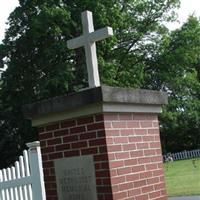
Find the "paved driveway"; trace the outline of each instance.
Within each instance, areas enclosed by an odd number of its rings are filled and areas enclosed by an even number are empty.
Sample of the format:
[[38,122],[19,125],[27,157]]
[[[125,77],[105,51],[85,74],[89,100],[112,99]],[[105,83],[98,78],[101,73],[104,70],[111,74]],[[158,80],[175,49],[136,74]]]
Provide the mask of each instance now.
[[192,196],[188,197],[173,197],[167,199],[169,200],[200,200],[200,196]]

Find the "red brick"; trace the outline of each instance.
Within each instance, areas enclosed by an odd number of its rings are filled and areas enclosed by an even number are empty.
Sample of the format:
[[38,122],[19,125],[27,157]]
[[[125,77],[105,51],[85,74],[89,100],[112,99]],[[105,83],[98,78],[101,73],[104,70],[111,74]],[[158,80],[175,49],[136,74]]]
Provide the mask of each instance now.
[[[118,185],[112,185],[112,192],[115,193],[119,192],[119,188]],[[112,199],[111,197],[110,199]],[[110,184],[111,184],[111,183],[110,182]]]
[[148,129],[148,134],[157,135],[159,135],[159,129]]
[[131,157],[140,157],[144,156],[143,150],[138,150],[136,151],[131,151],[130,153]]
[[110,145],[112,146],[107,146],[108,153],[109,152],[117,152],[122,151],[122,146],[120,145]]
[[146,166],[146,170],[153,170],[157,169],[157,164],[152,164],[154,163],[150,164],[147,164]]
[[76,126],[76,121],[74,120],[68,120],[66,121],[62,121],[61,124],[61,128],[67,128],[71,127]]
[[89,117],[80,118],[77,120],[77,124],[80,125],[93,123],[94,121],[94,117],[92,116],[87,116]]
[[120,135],[120,131],[118,130],[106,130],[106,136],[109,136],[107,137],[111,136],[115,137],[113,136],[119,136]]
[[126,176],[126,181],[131,182],[139,180],[139,174],[131,174]]
[[99,130],[101,131],[97,131],[97,138],[105,138],[106,135],[105,130]]
[[156,142],[160,142],[160,135],[155,135],[154,138],[155,143]]
[[151,172],[148,171],[146,172],[144,172],[140,173],[140,179],[145,179],[153,177],[152,176],[152,172],[150,171]]
[[73,143],[71,144],[72,148],[73,149],[79,148],[78,149],[82,148],[87,147],[87,142],[85,141],[83,142],[79,142]]
[[55,124],[53,124],[46,126],[46,131],[50,131],[54,130],[59,129],[59,124],[57,123]]
[[147,194],[143,195],[137,196],[136,195],[135,200],[148,200],[149,199]]
[[152,186],[147,186],[142,188],[142,193],[151,193],[149,192],[154,191],[154,187]]
[[101,187],[97,187],[97,192],[100,193],[111,193],[112,191],[110,186],[99,186]]
[[111,145],[114,144],[114,139],[112,138],[106,138],[106,143],[107,145]]
[[99,138],[101,139],[90,140],[89,142],[89,146],[99,146],[106,145],[106,141],[103,137],[103,139]]
[[80,155],[80,151],[78,150],[74,150],[72,151],[68,151],[64,152],[64,157],[66,157],[79,156]]
[[115,154],[113,153],[108,153],[108,157],[109,161],[117,160],[115,158]]
[[72,135],[74,136],[67,136],[63,138],[63,143],[69,143],[73,142],[78,141],[78,136],[76,135]]
[[144,142],[154,142],[154,138],[156,137],[152,136],[148,136],[150,135],[146,136],[143,136],[142,138]]
[[140,126],[139,122],[132,122],[134,121],[130,122],[128,120],[127,124],[127,128],[140,128]]
[[148,150],[144,150],[144,155],[147,156],[151,156],[156,155],[156,151],[154,150],[150,150],[152,149]]
[[108,162],[105,162],[101,163],[101,169],[109,169],[109,163]]
[[136,145],[134,144],[125,144],[121,145],[123,146],[123,151],[136,150]]
[[138,160],[136,159],[128,159],[130,160],[125,160],[124,162],[125,166],[133,166],[137,164],[138,164]]
[[149,157],[145,157],[143,158],[138,158],[138,163],[141,164],[151,163],[151,158]]
[[41,150],[42,154],[46,154],[51,153],[55,151],[54,146],[49,146],[51,147],[41,148]]
[[110,175],[110,174],[109,170],[102,170],[100,171],[96,171],[96,177],[109,177]]
[[94,148],[81,149],[81,154],[84,155],[93,155],[98,153],[98,149],[96,147]]
[[86,127],[84,126],[80,126],[78,127],[70,128],[70,132],[71,134],[82,133],[86,131]]
[[150,144],[150,148],[159,148],[160,150],[161,146],[160,142],[153,142],[151,143]]
[[104,198],[102,199],[97,199],[100,200],[110,200],[114,197],[113,196],[112,194],[104,194]]
[[139,188],[135,189],[133,189],[128,191],[128,195],[131,197],[133,197],[134,195],[134,197],[141,194],[141,189]]
[[135,181],[134,184],[134,188],[146,186],[147,185],[146,180],[138,180],[140,181]]
[[135,173],[140,172],[142,171],[145,171],[145,166],[143,165],[139,165],[137,166],[133,166],[132,170],[134,174]]
[[40,132],[39,137],[40,140],[51,139],[53,136],[52,132],[47,132],[49,133],[45,133],[41,134]]
[[137,149],[148,149],[149,148],[149,144],[147,143],[137,143],[136,145]]
[[112,123],[110,122],[105,121],[104,124],[104,128],[107,129],[111,129],[112,127]]
[[122,136],[127,136],[134,135],[134,130],[132,129],[122,129],[121,131],[120,129],[121,135]]
[[104,120],[107,121],[112,121],[119,120],[119,118],[118,114],[113,113],[115,114],[106,114],[108,113],[104,114]]
[[159,192],[161,192],[161,196],[162,195],[166,196],[167,195],[166,190],[165,188]]
[[95,115],[95,122],[103,121],[104,119],[103,114],[97,114],[99,115]]
[[47,147],[46,146],[47,141],[43,140],[45,141],[40,141],[40,144],[41,148]]
[[45,154],[47,155],[42,154],[42,160],[43,162],[48,161],[48,154]]
[[113,194],[113,199],[116,200],[120,200],[125,198],[129,195],[128,194],[127,192],[121,192]]
[[163,157],[161,156],[155,156],[151,158],[151,161],[154,162],[162,162],[163,161]]
[[136,135],[147,135],[147,130],[145,129],[135,129],[134,131]]
[[96,132],[91,132],[87,133],[84,133],[80,135],[80,140],[84,140],[97,138],[96,137]]
[[154,170],[153,172],[153,176],[159,176],[163,175],[163,170],[161,169],[157,169],[159,170]]
[[98,155],[94,155],[94,161],[107,161],[108,159],[108,154],[102,154]]
[[106,146],[101,146],[97,149],[99,149],[99,153],[107,153],[107,146],[105,145]]
[[122,161],[116,160],[118,161],[110,161],[109,164],[111,169],[122,167],[124,166],[124,162]]
[[65,130],[61,130],[57,131],[54,132],[54,137],[56,137],[65,136],[69,134],[69,132],[66,128]]
[[153,127],[156,127],[154,128],[158,127],[159,129],[159,122],[157,121],[158,122],[153,122]]
[[116,153],[115,155],[117,160],[118,159],[126,159],[130,158],[130,156],[129,152],[119,152],[121,153]]
[[125,181],[125,177],[123,176],[119,176],[121,177],[112,177],[111,179],[111,183],[114,185],[122,183],[126,182]]
[[142,137],[140,136],[136,136],[134,137],[130,137],[129,140],[130,143],[142,142]]
[[153,177],[155,178],[151,178],[147,179],[147,184],[149,185],[157,183],[159,183],[159,178],[157,177]]
[[128,143],[128,138],[126,137],[118,137],[114,138],[114,143],[117,144],[123,144]]
[[53,145],[60,144],[62,143],[61,138],[55,138],[57,139],[53,139],[47,140],[47,144],[49,145]]
[[63,157],[63,153],[61,152],[57,152],[59,153],[55,153],[49,154],[49,159],[52,160],[56,159],[61,158]]
[[128,174],[132,172],[132,168],[130,167],[127,167],[118,169],[117,170],[118,175],[124,175]]
[[113,128],[126,128],[127,127],[126,122],[121,122],[117,121],[119,122],[112,122],[112,124]]
[[160,190],[165,188],[165,183],[158,183],[160,184],[155,184],[154,186],[155,190]]
[[[113,177],[118,177],[117,173],[117,169],[112,170],[114,169],[110,169],[110,175],[111,179]],[[124,179],[126,178],[124,177],[123,175]]]
[[160,182],[165,182],[165,180],[164,176],[160,176]]
[[69,149],[70,149],[70,144],[60,144],[62,145],[58,145],[54,148],[56,148],[56,151],[63,151]]
[[[157,192],[153,192],[149,194],[149,197],[152,199],[159,197],[160,197],[160,191],[155,191]],[[153,186],[152,185],[152,187],[153,187]]]
[[146,122],[148,121],[144,122],[140,122],[141,127],[144,128],[149,128],[153,127],[153,126],[152,122]]
[[100,123],[95,123],[88,125],[87,124],[87,129],[88,131],[95,130],[100,130],[105,128],[104,123],[102,122],[98,122]]
[[133,188],[133,183],[123,183],[125,184],[120,184],[119,187],[120,191],[122,191],[126,190],[126,191]]

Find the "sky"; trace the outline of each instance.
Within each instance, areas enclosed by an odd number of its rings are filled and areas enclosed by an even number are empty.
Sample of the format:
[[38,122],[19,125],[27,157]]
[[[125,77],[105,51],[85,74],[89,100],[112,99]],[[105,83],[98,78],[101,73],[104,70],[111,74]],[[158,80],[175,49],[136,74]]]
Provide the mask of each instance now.
[[[179,23],[173,23],[167,24],[168,28],[172,30],[177,28],[180,27],[182,23],[184,23],[187,19],[188,15],[195,13],[197,17],[200,17],[200,0],[181,0],[181,7],[178,11],[179,16],[178,21],[179,19]],[[5,30],[7,26],[6,23],[7,19],[9,15],[14,9],[18,4],[18,0],[0,0],[0,42],[1,42],[4,36]]]

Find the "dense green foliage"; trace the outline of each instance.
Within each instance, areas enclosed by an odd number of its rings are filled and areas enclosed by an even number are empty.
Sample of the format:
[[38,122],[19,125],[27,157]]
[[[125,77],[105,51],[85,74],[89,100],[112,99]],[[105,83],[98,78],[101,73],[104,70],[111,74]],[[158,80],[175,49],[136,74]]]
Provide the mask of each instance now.
[[175,16],[174,9],[179,6],[179,0],[98,0],[94,1],[90,0],[19,0],[20,4],[9,17],[9,27],[4,40],[0,47],[0,58],[4,58],[4,64],[8,66],[7,70],[2,74],[0,96],[0,151],[1,157],[0,166],[8,165],[24,147],[25,142],[37,139],[37,131],[31,127],[30,122],[24,120],[22,112],[22,105],[51,97],[68,93],[87,86],[87,75],[83,48],[72,51],[67,49],[67,40],[81,35],[81,12],[87,9],[93,12],[96,29],[109,25],[115,30],[115,37],[98,43],[98,57],[101,80],[102,84],[125,87],[153,89],[169,92],[170,104],[166,107],[162,116],[162,132],[164,149],[168,151],[174,151],[180,148],[196,148],[200,145],[197,139],[199,132],[199,80],[200,76],[199,59],[199,53],[200,27],[199,22],[195,17],[191,17],[187,23],[180,29],[170,33],[161,22],[174,20]]

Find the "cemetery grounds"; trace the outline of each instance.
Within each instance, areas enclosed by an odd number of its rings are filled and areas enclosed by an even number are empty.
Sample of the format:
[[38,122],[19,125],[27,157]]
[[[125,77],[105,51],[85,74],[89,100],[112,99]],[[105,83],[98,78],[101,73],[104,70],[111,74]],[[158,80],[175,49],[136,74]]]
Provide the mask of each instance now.
[[171,162],[167,162],[164,164],[165,176],[166,183],[168,196],[172,197],[173,196],[185,196],[200,195],[200,158],[195,158],[187,160],[182,160]]

